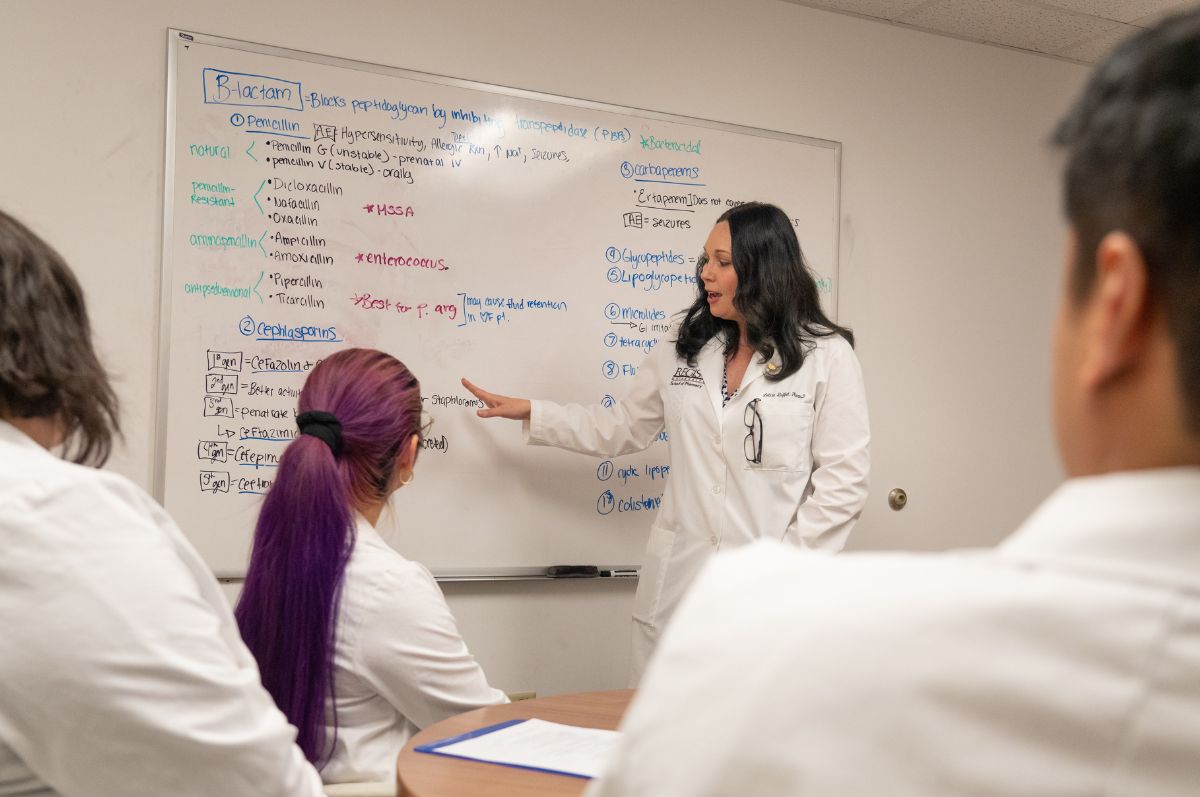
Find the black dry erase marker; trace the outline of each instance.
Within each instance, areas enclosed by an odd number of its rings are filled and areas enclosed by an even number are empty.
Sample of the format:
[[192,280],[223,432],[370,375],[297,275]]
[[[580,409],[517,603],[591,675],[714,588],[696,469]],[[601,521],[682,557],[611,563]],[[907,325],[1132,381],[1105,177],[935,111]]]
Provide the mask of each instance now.
[[556,565],[547,568],[547,576],[551,578],[594,578],[599,576],[599,568],[593,565]]

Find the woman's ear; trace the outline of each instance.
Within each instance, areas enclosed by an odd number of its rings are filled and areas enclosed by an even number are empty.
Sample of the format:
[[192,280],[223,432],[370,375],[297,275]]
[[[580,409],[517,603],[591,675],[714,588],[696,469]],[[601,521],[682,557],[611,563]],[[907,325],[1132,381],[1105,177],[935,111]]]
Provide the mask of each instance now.
[[403,445],[398,452],[394,472],[394,489],[408,485],[413,480],[415,464],[420,445],[420,434],[413,434],[407,445]]
[[414,433],[411,438],[408,445],[403,449],[407,454],[405,466],[410,470],[415,466],[416,459],[420,448],[421,438],[419,434]]

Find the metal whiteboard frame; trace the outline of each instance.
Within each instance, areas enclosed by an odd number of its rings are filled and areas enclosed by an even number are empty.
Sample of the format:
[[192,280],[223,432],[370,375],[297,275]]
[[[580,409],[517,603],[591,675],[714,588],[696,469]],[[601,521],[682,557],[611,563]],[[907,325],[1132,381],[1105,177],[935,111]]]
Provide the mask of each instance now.
[[[600,565],[596,568],[601,572],[610,572],[607,576],[603,575],[579,577],[557,577],[548,575],[546,567],[461,568],[451,568],[431,572],[438,583],[465,583],[469,582],[522,581],[587,582],[637,582],[640,578],[641,567],[634,565]],[[240,584],[244,582],[245,576],[218,576],[218,581],[223,584]]]
[[[836,156],[835,215],[832,271],[834,276],[833,320],[838,321],[840,305],[840,253],[842,150],[841,142],[706,119],[588,100],[457,78],[350,59],[176,29],[167,28],[167,79],[163,199],[163,225],[159,329],[158,375],[155,404],[153,496],[162,504],[165,499],[167,400],[169,380],[173,269],[172,256],[175,174],[175,140],[177,48],[195,43],[407,79],[415,81],[653,120],[684,124],[833,150]],[[544,575],[545,567],[535,568],[452,568],[435,575],[440,581],[523,580],[553,580]]]

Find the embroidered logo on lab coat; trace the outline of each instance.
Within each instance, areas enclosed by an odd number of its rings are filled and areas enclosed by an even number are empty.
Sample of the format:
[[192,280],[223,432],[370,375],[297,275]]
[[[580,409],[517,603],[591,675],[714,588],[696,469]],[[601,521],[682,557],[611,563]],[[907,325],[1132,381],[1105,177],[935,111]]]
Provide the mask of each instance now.
[[702,376],[698,369],[684,367],[678,367],[669,384],[673,386],[679,385],[683,385],[695,387],[703,387],[704,381]]

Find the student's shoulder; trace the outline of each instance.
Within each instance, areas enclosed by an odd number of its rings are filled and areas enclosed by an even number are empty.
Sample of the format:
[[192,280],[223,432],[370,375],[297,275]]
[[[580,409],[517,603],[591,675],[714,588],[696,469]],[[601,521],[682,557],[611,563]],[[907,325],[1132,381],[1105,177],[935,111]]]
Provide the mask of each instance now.
[[823,612],[835,612],[842,630],[852,625],[866,631],[881,625],[937,623],[956,613],[994,601],[1001,601],[1022,583],[1019,575],[990,550],[945,553],[853,553],[837,555],[800,549],[774,542],[762,542],[714,558],[694,589],[698,600],[711,603],[704,611],[728,616],[729,622],[737,623],[735,606],[755,606],[776,616],[777,621],[817,629],[824,623]]
[[[858,688],[902,690],[905,683],[934,681],[946,675],[946,660],[930,657],[929,651],[965,650],[984,659],[971,664],[983,670],[991,665],[987,652],[994,619],[1012,625],[1016,610],[1009,594],[1025,586],[986,552],[962,555],[881,553],[831,554],[800,550],[774,542],[763,542],[714,557],[694,584],[663,637],[647,675],[646,688],[665,695],[664,700],[682,699],[679,687],[669,683],[682,672],[705,689],[715,683],[741,679],[778,685],[759,696],[766,701],[790,700],[798,706],[817,699],[810,685],[836,681],[848,687],[834,702],[853,696]],[[883,663],[896,674],[885,688],[878,683],[878,670],[872,663]]]
[[872,551],[851,552],[835,555],[826,552],[804,549],[767,539],[716,557],[716,569],[725,569],[736,574],[765,574],[770,578],[785,579],[790,572],[802,573],[806,576],[805,583],[811,589],[826,589],[848,581],[879,581],[881,589],[889,589],[892,582],[905,582],[911,579],[931,578],[938,582],[957,579],[963,570],[1003,570],[1003,561],[993,548],[968,549],[939,552]]
[[54,592],[57,609],[47,604],[45,610],[52,613],[73,605],[80,617],[116,611],[154,596],[140,607],[148,612],[165,612],[175,598],[193,604],[197,580],[208,574],[204,564],[166,513],[146,492],[124,476],[70,463],[35,462],[18,483],[0,487],[0,571],[19,572],[40,584],[37,589]]
[[397,649],[411,650],[427,643],[430,638],[447,638],[454,627],[449,608],[435,579],[425,566],[403,556],[374,535],[361,535],[369,537],[365,547],[360,536],[345,575],[339,609],[342,639],[364,667],[396,667]]
[[68,462],[52,456],[44,456],[24,463],[20,473],[11,474],[7,488],[0,491],[0,500],[12,507],[21,506],[34,515],[73,517],[94,526],[101,525],[105,520],[112,519],[127,523],[131,520],[160,521],[166,517],[161,508],[145,491],[125,476],[113,472]]
[[345,589],[372,611],[392,607],[444,602],[440,588],[428,568],[419,562],[407,558],[391,546],[373,529],[365,529],[360,525],[347,569]]

